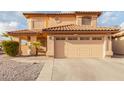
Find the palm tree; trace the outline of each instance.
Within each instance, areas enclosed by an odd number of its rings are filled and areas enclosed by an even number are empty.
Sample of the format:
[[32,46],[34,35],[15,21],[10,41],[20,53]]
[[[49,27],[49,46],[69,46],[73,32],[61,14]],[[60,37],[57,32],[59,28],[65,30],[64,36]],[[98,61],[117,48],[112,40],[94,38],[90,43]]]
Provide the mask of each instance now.
[[38,54],[38,49],[41,45],[41,43],[39,42],[34,42],[31,44],[35,47],[36,51],[36,57]]
[[6,33],[2,33],[2,37],[10,38],[11,42],[12,41],[12,37]]
[[2,42],[0,42],[0,52],[2,49]]

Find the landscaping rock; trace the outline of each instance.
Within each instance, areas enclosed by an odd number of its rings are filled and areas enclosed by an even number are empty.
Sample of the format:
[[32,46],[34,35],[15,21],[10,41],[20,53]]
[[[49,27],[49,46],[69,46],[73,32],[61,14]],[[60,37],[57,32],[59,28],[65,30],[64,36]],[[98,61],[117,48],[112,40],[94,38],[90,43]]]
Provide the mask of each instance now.
[[35,63],[37,64],[30,63],[18,62],[11,60],[7,60],[3,59],[5,60],[0,60],[0,81],[31,81],[37,79],[37,78],[41,71],[44,64],[45,63]]

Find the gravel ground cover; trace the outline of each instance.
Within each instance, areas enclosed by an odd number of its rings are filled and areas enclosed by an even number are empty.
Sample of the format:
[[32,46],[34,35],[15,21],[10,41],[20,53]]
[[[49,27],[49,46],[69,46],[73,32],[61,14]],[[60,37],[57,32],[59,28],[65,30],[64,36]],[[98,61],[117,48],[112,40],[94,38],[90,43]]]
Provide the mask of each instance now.
[[9,59],[12,59],[10,58],[0,58],[0,81],[29,81],[36,80],[41,71],[43,67],[44,63],[28,63],[22,62],[24,63],[20,62],[17,62]]

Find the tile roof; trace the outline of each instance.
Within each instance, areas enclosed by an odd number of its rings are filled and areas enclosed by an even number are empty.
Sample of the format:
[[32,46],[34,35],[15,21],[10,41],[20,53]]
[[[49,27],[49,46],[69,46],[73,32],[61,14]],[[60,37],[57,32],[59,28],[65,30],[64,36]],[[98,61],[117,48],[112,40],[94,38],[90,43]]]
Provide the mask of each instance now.
[[93,13],[98,14],[99,17],[102,13],[101,11],[75,11],[75,13],[81,14],[79,13],[90,14],[95,14]]
[[68,25],[65,25],[61,26],[51,27],[43,29],[42,30],[43,32],[47,31],[45,32],[50,32],[53,31],[51,32],[56,31],[119,31],[119,29],[115,27],[93,27],[87,26],[83,26],[72,24]]
[[24,29],[26,30],[21,30],[11,31],[7,33],[10,35],[21,35],[26,34],[30,35],[41,34],[42,33],[42,29],[41,31],[40,29],[36,31],[37,30],[32,30]]
[[124,35],[124,31],[120,31],[120,32],[113,35],[113,37],[123,37]]
[[19,30],[8,32],[9,35],[26,35],[24,34],[29,35],[39,35],[43,33],[47,33],[45,32],[50,33],[57,33],[55,32],[60,33],[69,33],[67,32],[72,33],[107,33],[111,32],[115,33],[119,32],[119,29],[114,27],[97,27],[83,26],[71,24],[69,25],[65,25],[52,27],[41,29],[28,30],[28,29],[23,30]]

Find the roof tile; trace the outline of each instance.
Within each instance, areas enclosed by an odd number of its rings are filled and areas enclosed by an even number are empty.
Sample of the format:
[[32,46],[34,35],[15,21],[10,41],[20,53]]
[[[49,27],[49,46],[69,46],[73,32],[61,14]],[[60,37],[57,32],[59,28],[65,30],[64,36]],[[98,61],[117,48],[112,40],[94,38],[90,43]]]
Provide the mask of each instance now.
[[44,32],[50,33],[50,32],[54,33],[55,32],[63,32],[61,33],[67,32],[71,33],[75,32],[73,33],[77,32],[81,33],[79,32],[96,32],[94,33],[102,32],[106,32],[104,33],[113,31],[118,32],[119,32],[119,28],[113,27],[95,27],[87,26],[83,26],[72,24],[69,25],[64,25],[52,27],[47,28],[43,29],[28,30],[28,29],[23,30],[19,30],[8,32],[9,35],[26,35],[24,34],[29,35],[38,35],[43,33]]
[[48,31],[46,32],[53,31],[111,31],[120,30],[118,28],[114,27],[95,27],[87,26],[83,26],[72,24],[68,25],[65,25],[61,26],[51,27],[43,29],[43,31]]
[[7,33],[10,35],[14,35],[21,34],[19,35],[24,34],[33,34],[33,35],[37,34],[41,34],[42,33],[42,29],[41,31],[40,29],[36,31],[37,30],[32,30],[24,29],[26,30],[21,30],[11,31]]

